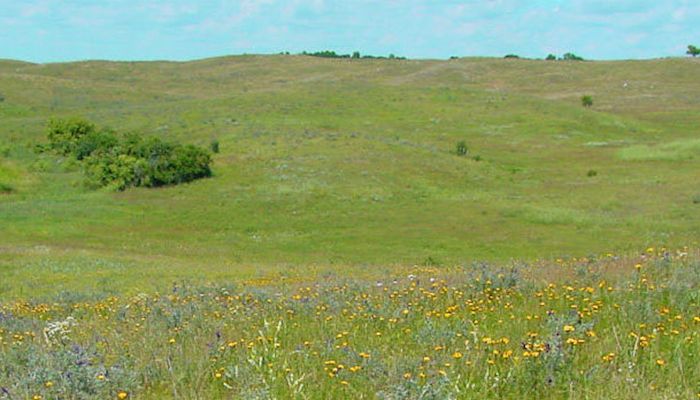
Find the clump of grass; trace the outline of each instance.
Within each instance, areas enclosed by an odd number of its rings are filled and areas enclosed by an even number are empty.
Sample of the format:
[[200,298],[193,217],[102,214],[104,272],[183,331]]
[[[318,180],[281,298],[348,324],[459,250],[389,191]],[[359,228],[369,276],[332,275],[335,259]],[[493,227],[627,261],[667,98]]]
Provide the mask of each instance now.
[[679,161],[695,159],[700,153],[700,139],[689,139],[687,140],[681,140],[652,146],[650,145],[638,145],[632,146],[622,149],[618,152],[618,156],[622,159],[628,161]]
[[592,170],[592,169],[587,172],[587,177],[594,177],[598,175],[598,172],[596,170]]
[[0,182],[0,194],[11,194],[13,191],[14,193],[14,188],[8,184]]

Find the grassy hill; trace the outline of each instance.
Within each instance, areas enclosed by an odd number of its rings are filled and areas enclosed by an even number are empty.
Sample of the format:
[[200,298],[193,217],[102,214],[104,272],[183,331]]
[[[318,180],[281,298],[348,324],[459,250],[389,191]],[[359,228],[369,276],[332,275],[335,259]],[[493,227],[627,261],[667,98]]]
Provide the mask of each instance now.
[[[163,286],[177,279],[209,280],[258,278],[301,271],[372,274],[378,266],[425,264],[449,265],[480,260],[532,259],[636,251],[650,245],[697,246],[700,229],[700,99],[699,60],[683,59],[606,62],[556,62],[490,59],[425,60],[341,60],[294,56],[236,56],[188,62],[85,62],[40,65],[0,60],[0,189],[0,296],[18,296],[97,287],[117,292]],[[56,157],[35,154],[31,148],[43,141],[48,118],[80,115],[100,125],[206,146],[215,137],[222,145],[215,158],[213,178],[161,189],[134,189],[118,193],[85,189],[79,166]],[[457,157],[454,145],[463,140],[469,145],[469,157]],[[586,93],[594,98],[593,108],[581,107],[580,98]]]

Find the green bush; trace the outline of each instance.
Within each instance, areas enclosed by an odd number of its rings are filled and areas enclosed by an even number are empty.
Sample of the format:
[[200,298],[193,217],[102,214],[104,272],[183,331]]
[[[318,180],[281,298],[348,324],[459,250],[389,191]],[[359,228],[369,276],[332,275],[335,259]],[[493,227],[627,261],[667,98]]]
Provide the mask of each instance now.
[[86,121],[75,118],[64,120],[58,120],[54,119],[49,122],[48,137],[50,148],[59,154],[67,156],[75,153],[82,139],[86,136],[94,134],[96,129],[94,125]]
[[581,99],[581,102],[584,107],[592,107],[593,105],[593,100],[592,96],[588,95],[584,95]]
[[210,143],[210,149],[212,152],[213,153],[218,154],[220,151],[220,144],[218,140],[217,139],[213,139]]
[[49,132],[50,148],[62,155],[71,156],[82,162],[88,185],[96,187],[107,187],[117,190],[123,190],[132,186],[153,187],[178,184],[211,176],[211,156],[207,150],[190,145],[183,145],[167,142],[155,137],[145,138],[135,134],[119,135],[112,131],[105,130],[99,131],[91,124],[78,120],[51,122]]
[[468,153],[468,147],[465,141],[461,141],[457,143],[455,151],[458,156],[466,156]]
[[14,190],[15,189],[11,186],[7,184],[3,183],[0,182],[0,194],[9,194],[13,192]]

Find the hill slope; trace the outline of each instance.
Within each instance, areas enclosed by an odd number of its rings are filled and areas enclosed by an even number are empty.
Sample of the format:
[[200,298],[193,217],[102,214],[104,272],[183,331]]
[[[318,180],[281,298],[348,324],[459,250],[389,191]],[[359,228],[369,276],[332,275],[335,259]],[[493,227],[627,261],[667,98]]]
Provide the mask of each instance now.
[[[19,291],[40,287],[70,287],[91,276],[101,285],[119,285],[119,276],[136,267],[146,282],[177,277],[250,276],[286,265],[361,265],[431,263],[446,264],[482,259],[530,258],[634,250],[650,244],[696,245],[700,222],[700,157],[697,144],[700,122],[700,83],[697,79],[698,61],[689,59],[613,62],[552,62],[521,60],[465,59],[445,61],[335,60],[290,56],[238,56],[187,62],[118,63],[97,61],[39,65],[0,60],[0,183],[12,189],[0,195],[0,268],[22,286],[0,283],[0,289]],[[215,177],[182,186],[111,193],[84,189],[78,166],[30,150],[43,139],[47,118],[80,114],[100,125],[204,145],[217,137],[223,151],[215,156]],[[64,266],[54,268],[57,275],[29,279],[49,259]],[[590,110],[579,105],[581,94],[592,94],[596,105]],[[455,144],[465,140],[471,157],[454,155]],[[114,262],[94,269],[94,260]]]

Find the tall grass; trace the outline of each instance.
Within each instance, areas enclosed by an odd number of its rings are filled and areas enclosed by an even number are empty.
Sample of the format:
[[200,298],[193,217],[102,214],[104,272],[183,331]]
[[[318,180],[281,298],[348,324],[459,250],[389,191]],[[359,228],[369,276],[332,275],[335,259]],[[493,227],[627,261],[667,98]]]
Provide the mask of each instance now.
[[376,282],[341,278],[297,284],[239,287],[217,283],[196,287],[176,284],[167,292],[120,297],[97,293],[87,297],[64,294],[50,299],[6,302],[0,306],[0,398],[88,399],[99,398],[195,398],[298,399],[359,398],[400,399],[499,398],[694,398],[700,391],[700,370],[694,367],[700,360],[700,258],[695,254],[650,249],[641,256],[621,260],[613,256],[561,260],[536,266],[517,264],[501,267],[486,265],[445,269],[415,268],[410,274],[388,275]]

